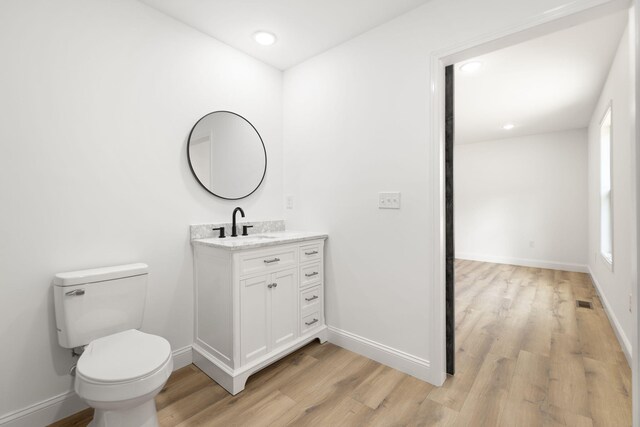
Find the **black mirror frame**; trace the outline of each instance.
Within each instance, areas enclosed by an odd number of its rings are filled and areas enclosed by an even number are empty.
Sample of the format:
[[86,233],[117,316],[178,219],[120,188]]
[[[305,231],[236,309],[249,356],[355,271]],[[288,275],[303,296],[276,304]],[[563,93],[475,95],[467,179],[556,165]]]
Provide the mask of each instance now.
[[[266,149],[264,142],[260,134],[252,123],[244,117],[234,112],[225,110],[217,110],[204,115],[194,124],[189,134],[186,147],[188,164],[193,176],[200,185],[209,193],[219,198],[227,200],[240,200],[248,197],[256,191],[262,184],[266,175],[268,161]],[[262,145],[265,160],[264,169],[260,182],[257,185],[252,191],[244,196],[235,198],[224,197],[217,194],[208,189],[199,179],[194,170],[190,157],[190,153],[189,151],[192,134],[199,123],[205,118],[216,113],[230,113],[246,121],[254,130],[258,136]]]

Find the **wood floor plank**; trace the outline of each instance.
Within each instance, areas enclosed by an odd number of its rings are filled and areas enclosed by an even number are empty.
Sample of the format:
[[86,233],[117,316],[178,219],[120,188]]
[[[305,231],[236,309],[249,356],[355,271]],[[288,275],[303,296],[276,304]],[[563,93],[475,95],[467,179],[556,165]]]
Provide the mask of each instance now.
[[553,333],[578,336],[578,331],[576,315],[576,304],[571,282],[566,280],[560,280],[555,283],[553,306],[551,308],[553,315]]
[[457,367],[457,371],[456,375],[448,377],[442,387],[434,388],[430,393],[428,398],[444,406],[459,412],[462,408],[484,361],[484,358],[476,358],[463,353],[458,353],[456,359]]
[[216,384],[209,381],[207,385],[177,400],[168,402],[163,408],[158,411],[158,421],[161,426],[175,426],[188,419],[195,414],[203,410],[221,400],[227,396],[227,392],[223,388]]
[[509,389],[508,398],[501,415],[499,425],[507,427],[514,426],[535,426],[542,425],[546,417],[542,409],[546,401],[548,388],[550,364],[549,358],[522,350],[519,355]]
[[205,387],[212,384],[209,377],[193,365],[190,365],[175,372],[178,379],[167,383],[163,390],[156,396],[156,406],[158,410],[161,410],[170,404],[188,396],[192,395]]
[[631,426],[631,406],[630,397],[626,392],[625,388],[616,365],[588,358],[584,358],[591,415],[595,425],[616,427],[619,426]]
[[222,399],[190,417],[177,425],[182,426],[196,426],[215,425],[217,422],[220,425],[231,425],[235,419],[265,398],[274,394],[280,386],[299,376],[304,372],[309,370],[313,366],[320,362],[316,359],[305,355],[297,365],[290,364],[276,376],[258,386],[254,383],[251,389],[244,389],[250,393],[241,393],[235,396],[227,395]]
[[[326,418],[338,419],[342,412],[350,411],[353,406],[343,407],[339,403],[346,399],[351,399],[354,390],[381,365],[376,362],[358,355],[346,366],[330,375],[325,375],[323,379],[314,383],[312,387],[307,386],[303,393],[288,395],[298,403],[292,408],[277,419],[277,424],[284,425],[292,424],[299,425],[316,425]],[[282,388],[284,394],[292,391],[286,391]]]
[[353,399],[364,404],[372,409],[376,409],[395,386],[401,381],[404,376],[401,372],[386,366],[380,365],[353,391]]
[[460,412],[456,418],[455,426],[481,425],[493,426],[498,425],[499,419],[508,396],[508,392],[515,366],[515,360],[490,353],[485,358],[475,381]]
[[617,340],[609,324],[605,321],[604,317],[599,315],[595,309],[578,308],[576,311],[577,321],[582,353],[585,357],[609,363],[617,363],[617,354],[616,352],[619,347]]
[[543,425],[546,427],[562,427],[566,426],[571,427],[593,427],[593,420],[589,417],[573,413],[569,411],[547,404],[544,408],[545,419]]
[[423,401],[417,412],[407,426],[414,427],[422,426],[445,427],[453,426],[458,412],[439,404],[428,398]]
[[415,414],[419,412],[421,406],[434,386],[410,376],[406,376],[389,394],[378,408],[372,412],[370,417],[366,421],[366,425],[373,426],[407,425],[411,422]]
[[533,307],[527,321],[523,335],[523,343],[522,350],[546,356],[549,356],[551,347],[551,338],[553,326],[553,313],[550,309],[551,303],[549,307]]
[[561,409],[589,417],[591,416],[589,407],[586,375],[579,338],[573,335],[553,334],[550,359],[549,384],[549,399],[550,404]]

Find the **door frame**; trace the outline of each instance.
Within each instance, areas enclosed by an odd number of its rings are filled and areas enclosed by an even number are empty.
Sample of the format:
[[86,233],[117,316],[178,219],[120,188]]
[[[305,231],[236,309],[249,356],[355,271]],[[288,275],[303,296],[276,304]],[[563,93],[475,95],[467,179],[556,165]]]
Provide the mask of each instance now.
[[[492,33],[483,35],[444,49],[433,51],[430,55],[430,113],[429,122],[431,131],[430,142],[430,177],[432,197],[432,213],[434,220],[432,224],[433,263],[432,267],[433,277],[431,314],[433,327],[431,341],[436,348],[430,363],[438,386],[445,382],[447,375],[447,345],[446,322],[447,311],[446,296],[446,229],[445,146],[445,68],[456,63],[576,25],[608,14],[635,6],[636,29],[640,29],[640,0],[583,0],[573,2],[550,10],[529,19],[518,25]],[[640,369],[640,357],[634,357],[632,362],[633,381],[633,416],[634,426],[640,426],[640,383],[638,376]],[[636,292],[634,311],[635,315],[636,333],[632,340],[633,355],[639,354],[638,338],[639,330],[637,310],[640,305],[640,292]],[[640,64],[639,31],[635,30],[635,45],[636,63]],[[636,71],[636,105],[640,95],[640,79]],[[638,196],[638,212],[640,212],[640,184],[635,186]],[[640,123],[640,108],[636,108],[636,123]],[[635,154],[640,165],[640,148]],[[636,255],[640,263],[640,250]],[[637,181],[640,177],[640,172],[634,167],[638,174]],[[640,239],[640,225],[637,232]]]

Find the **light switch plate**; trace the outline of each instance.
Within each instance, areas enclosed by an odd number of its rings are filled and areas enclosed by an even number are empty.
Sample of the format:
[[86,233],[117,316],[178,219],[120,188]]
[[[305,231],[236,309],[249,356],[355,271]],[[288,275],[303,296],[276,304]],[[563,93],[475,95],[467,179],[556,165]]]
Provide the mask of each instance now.
[[400,209],[401,192],[380,192],[378,200],[380,201],[378,205],[379,209]]

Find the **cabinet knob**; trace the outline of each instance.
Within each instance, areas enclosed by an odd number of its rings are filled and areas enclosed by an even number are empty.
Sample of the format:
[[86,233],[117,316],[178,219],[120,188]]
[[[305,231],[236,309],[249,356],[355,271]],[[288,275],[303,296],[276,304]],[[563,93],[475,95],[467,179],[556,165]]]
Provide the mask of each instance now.
[[273,288],[277,287],[277,283],[270,283],[272,284],[268,284],[268,288]]

